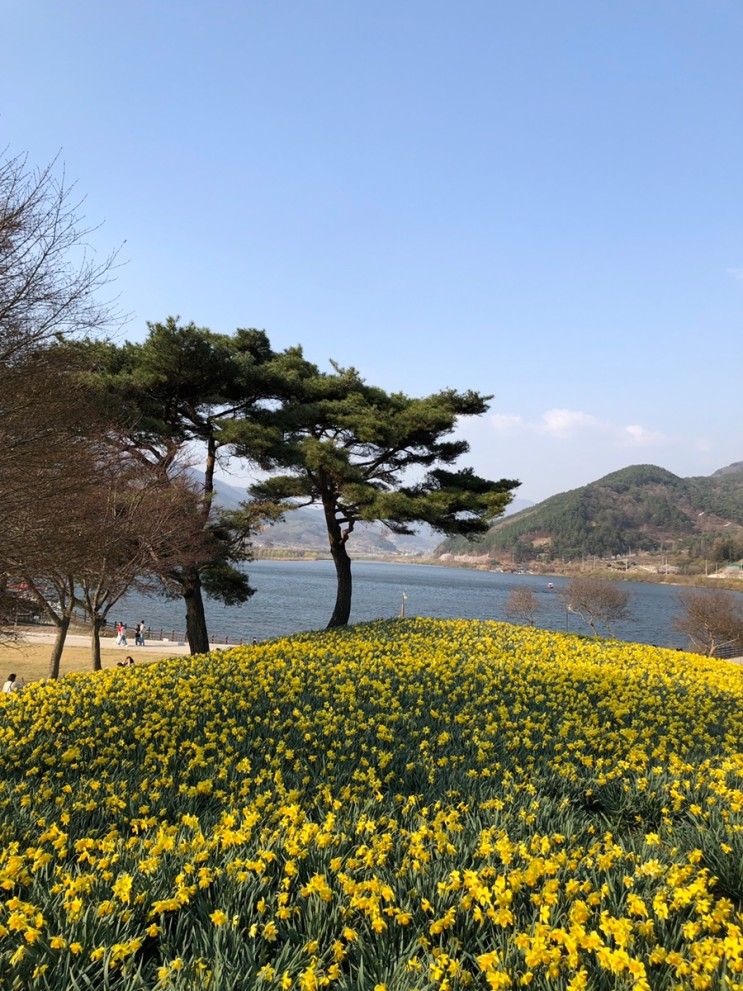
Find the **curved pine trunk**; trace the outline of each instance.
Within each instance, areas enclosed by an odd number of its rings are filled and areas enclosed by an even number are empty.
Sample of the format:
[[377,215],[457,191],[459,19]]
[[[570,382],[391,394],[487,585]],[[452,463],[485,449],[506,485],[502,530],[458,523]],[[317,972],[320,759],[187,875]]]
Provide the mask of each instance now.
[[351,560],[346,551],[345,542],[331,542],[330,548],[336,571],[337,583],[336,601],[333,613],[327,625],[327,629],[347,625],[350,616],[352,595],[352,583]]
[[209,640],[204,607],[201,580],[197,570],[193,569],[188,572],[186,579],[183,583],[183,596],[186,607],[186,632],[191,654],[209,653]]

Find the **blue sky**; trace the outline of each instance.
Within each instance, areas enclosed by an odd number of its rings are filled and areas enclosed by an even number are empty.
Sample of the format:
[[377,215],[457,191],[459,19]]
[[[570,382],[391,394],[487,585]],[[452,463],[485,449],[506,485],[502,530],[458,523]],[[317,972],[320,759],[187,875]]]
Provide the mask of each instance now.
[[437,2],[55,3],[2,3],[5,43],[0,72],[0,143],[42,165],[60,150],[69,176],[77,179],[100,251],[126,241],[116,288],[132,317],[124,336],[140,339],[146,323],[174,313],[224,332],[245,325],[265,328],[277,348],[299,342],[314,360],[356,365],[371,382],[419,394],[451,385],[496,394],[490,416],[462,427],[472,444],[471,463],[484,474],[522,478],[522,495],[535,500],[631,463],[655,462],[683,475],[704,474],[743,456],[743,7],[737,2]]

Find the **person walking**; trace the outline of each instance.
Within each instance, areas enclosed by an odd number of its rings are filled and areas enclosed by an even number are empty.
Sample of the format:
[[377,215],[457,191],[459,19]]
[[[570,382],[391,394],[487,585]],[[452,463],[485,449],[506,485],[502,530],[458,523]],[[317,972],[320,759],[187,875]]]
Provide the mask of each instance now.
[[146,629],[144,620],[141,620],[137,625],[135,633],[135,645],[145,647],[145,633]]
[[117,646],[127,646],[126,629],[123,623],[119,622],[116,627],[117,638],[116,641]]

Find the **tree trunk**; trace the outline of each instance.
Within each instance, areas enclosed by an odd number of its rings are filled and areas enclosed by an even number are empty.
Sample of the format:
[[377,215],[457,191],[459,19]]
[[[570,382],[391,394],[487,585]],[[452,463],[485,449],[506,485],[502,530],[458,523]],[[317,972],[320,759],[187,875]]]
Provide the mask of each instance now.
[[345,543],[341,541],[331,541],[330,548],[336,571],[337,581],[337,592],[334,610],[326,629],[347,625],[350,616],[352,595],[352,583],[351,560],[346,551]]
[[186,605],[186,630],[191,654],[209,653],[209,641],[204,608],[200,577],[196,569],[188,569],[184,578],[182,585],[183,590],[182,594]]
[[71,620],[70,616],[65,615],[59,620],[55,619],[55,624],[57,628],[56,635],[51,654],[49,664],[49,672],[48,676],[51,680],[59,678],[60,663],[64,645]]
[[91,655],[92,669],[99,672],[102,668],[100,638],[100,631],[104,621],[100,616],[95,615],[92,617],[91,640]]
[[345,535],[337,518],[337,510],[336,499],[330,487],[324,487],[322,500],[331,554],[336,569],[337,587],[335,607],[326,628],[329,629],[347,625],[350,616],[352,592],[351,560],[346,551],[346,541],[351,529],[350,525]]

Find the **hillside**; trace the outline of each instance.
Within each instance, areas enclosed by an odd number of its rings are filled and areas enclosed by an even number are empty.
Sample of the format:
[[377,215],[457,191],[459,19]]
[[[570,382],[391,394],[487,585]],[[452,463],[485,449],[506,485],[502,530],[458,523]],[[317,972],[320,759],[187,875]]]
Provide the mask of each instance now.
[[567,561],[590,555],[602,557],[638,552],[682,551],[699,557],[712,556],[719,560],[733,560],[743,555],[743,463],[738,462],[709,476],[683,478],[655,465],[636,465],[621,469],[583,487],[556,495],[495,524],[481,540],[475,542],[460,538],[447,540],[437,548],[437,554],[510,556],[516,561],[561,559]]
[[0,987],[10,991],[502,991],[650,991],[734,989],[743,949],[737,912],[743,889],[743,836],[739,782],[743,728],[743,669],[679,652],[492,623],[415,619],[298,636],[250,647],[38,683],[0,700]]

